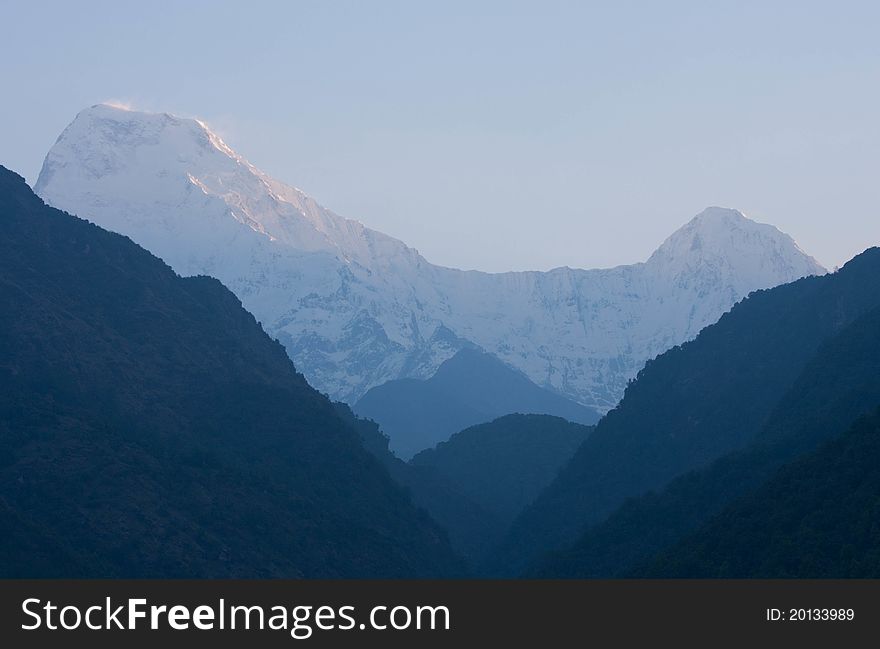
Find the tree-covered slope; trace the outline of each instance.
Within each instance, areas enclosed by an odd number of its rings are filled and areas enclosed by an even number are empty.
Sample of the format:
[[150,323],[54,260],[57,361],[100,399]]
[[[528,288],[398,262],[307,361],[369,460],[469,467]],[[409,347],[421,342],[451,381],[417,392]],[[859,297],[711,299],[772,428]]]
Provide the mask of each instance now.
[[375,422],[357,417],[346,404],[336,403],[337,412],[359,434],[364,445],[387,469],[392,478],[409,493],[414,503],[425,510],[447,533],[454,550],[469,562],[470,567],[474,568],[490,548],[499,542],[510,522],[480,505],[459,487],[430,466],[417,466],[403,461],[390,451],[388,437],[383,434]]
[[499,418],[491,422],[471,427],[455,434],[447,441],[416,455],[410,463],[417,467],[430,467],[476,503],[509,523],[529,503],[554,479],[559,470],[591,432],[592,428],[549,415],[530,415],[514,414]]
[[0,575],[7,577],[425,577],[455,574],[461,568],[441,529],[412,503],[334,410],[294,369],[281,345],[270,339],[237,299],[217,281],[206,277],[180,278],[166,265],[127,239],[43,205],[18,176],[0,167],[0,532]]
[[628,389],[620,405],[606,415],[558,477],[516,521],[507,539],[500,545],[492,570],[497,573],[518,574],[543,553],[572,544],[583,531],[605,519],[629,498],[662,488],[677,476],[705,465],[750,443],[821,344],[865,312],[880,304],[880,249],[870,249],[832,275],[806,278],[774,289],[753,293],[689,343],[672,349],[648,363]]
[[879,411],[857,421],[846,433],[805,457],[786,466],[758,490],[734,503],[697,532],[633,573],[638,576],[692,578],[880,578],[880,415]]
[[530,573],[546,577],[612,577],[628,574],[633,568],[692,532],[734,500],[752,491],[775,474],[779,467],[820,444],[841,434],[861,415],[872,411],[880,402],[880,307],[860,317],[824,344],[774,410],[763,429],[749,446],[717,460],[707,467],[676,478],[662,492],[649,494],[630,500],[602,523],[588,530],[570,550],[557,553]]

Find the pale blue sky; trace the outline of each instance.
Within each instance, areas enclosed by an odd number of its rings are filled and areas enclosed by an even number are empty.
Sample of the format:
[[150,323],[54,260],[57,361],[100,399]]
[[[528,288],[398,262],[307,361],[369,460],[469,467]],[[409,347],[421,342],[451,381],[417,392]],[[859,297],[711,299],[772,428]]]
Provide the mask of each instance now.
[[880,239],[880,2],[450,2],[76,2],[0,1],[0,74],[4,90],[0,108],[0,161],[34,182],[46,150],[79,109],[103,100],[122,100],[138,108],[202,117],[245,157],[277,178],[300,187],[336,212],[403,239],[435,263],[488,270],[604,266],[643,260],[665,236],[707,205],[733,206],[785,230],[821,262],[832,267]]

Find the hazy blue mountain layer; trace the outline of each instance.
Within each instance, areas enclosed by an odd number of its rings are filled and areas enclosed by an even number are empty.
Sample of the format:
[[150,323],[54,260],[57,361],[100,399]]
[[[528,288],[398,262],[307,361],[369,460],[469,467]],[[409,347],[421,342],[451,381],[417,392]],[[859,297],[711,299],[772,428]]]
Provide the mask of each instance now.
[[511,413],[555,415],[580,424],[595,424],[599,418],[598,413],[567,398],[536,385],[520,372],[506,365],[490,354],[467,348],[442,364],[435,375],[428,380],[406,379],[391,381],[370,390],[353,408],[358,415],[375,420],[389,437],[391,449],[406,460],[416,453],[447,440],[452,434],[476,424],[484,423]]

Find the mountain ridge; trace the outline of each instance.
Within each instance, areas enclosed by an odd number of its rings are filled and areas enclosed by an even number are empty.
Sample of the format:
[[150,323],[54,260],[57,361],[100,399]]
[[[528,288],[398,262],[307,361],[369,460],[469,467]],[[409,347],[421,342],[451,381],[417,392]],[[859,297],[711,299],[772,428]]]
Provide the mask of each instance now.
[[[201,122],[98,105],[80,112],[48,152],[35,189],[49,203],[128,236],[162,258],[182,275],[206,274],[220,278],[282,343],[313,386],[339,400],[353,403],[371,388],[396,378],[429,378],[443,362],[468,344],[479,346],[527,375],[534,382],[602,412],[614,406],[645,361],[695,335],[750,292],[826,271],[784,234],[731,211],[726,222],[742,227],[712,228],[713,210],[690,222],[691,231],[673,233],[646,262],[600,270],[562,269],[491,274],[435,266],[406,244],[327,210],[301,191],[272,179],[230,149]],[[708,246],[721,236],[727,247]]]
[[478,424],[458,432],[436,446],[422,451],[410,460],[412,466],[432,468],[453,484],[457,485],[469,498],[508,523],[548,485],[561,467],[574,453],[579,445],[590,433],[593,427],[574,423],[556,416],[541,414],[508,414],[489,422]]
[[598,413],[551,391],[536,385],[523,374],[505,364],[492,355],[473,348],[464,348],[442,363],[433,376],[427,380],[409,379],[392,380],[370,390],[351,407],[358,415],[375,421],[389,437],[391,448],[407,461],[416,453],[431,448],[463,430],[514,413],[525,414],[555,415],[579,424],[592,425],[599,421]]
[[[871,413],[880,403],[880,312],[879,305],[859,316],[822,344],[795,381],[776,405],[760,431],[744,449],[723,456],[704,468],[692,471],[676,478],[663,490],[629,500],[602,523],[587,530],[571,548],[551,555],[531,572],[533,576],[577,578],[611,578],[629,575],[659,553],[673,555],[670,549],[708,522],[711,517],[773,478],[782,466],[815,451],[816,447],[842,434],[859,415]],[[879,255],[874,268],[880,268]]]
[[629,499],[665,488],[673,479],[747,446],[759,431],[779,401],[823,343],[867,311],[880,305],[880,287],[877,270],[880,265],[880,249],[870,248],[834,273],[819,277],[810,277],[752,294],[690,341],[670,349],[647,363],[615,409],[608,412],[551,485],[518,517],[498,552],[490,571],[512,570],[518,574],[546,552],[564,549],[591,527],[603,522]]
[[17,175],[0,167],[0,437],[0,509],[4,513],[0,541],[0,573],[5,577],[203,577],[440,577],[464,571],[441,528],[410,501],[325,397],[309,386],[277,341],[270,339],[236,296],[213,277],[179,277],[168,265],[127,238],[45,205]]

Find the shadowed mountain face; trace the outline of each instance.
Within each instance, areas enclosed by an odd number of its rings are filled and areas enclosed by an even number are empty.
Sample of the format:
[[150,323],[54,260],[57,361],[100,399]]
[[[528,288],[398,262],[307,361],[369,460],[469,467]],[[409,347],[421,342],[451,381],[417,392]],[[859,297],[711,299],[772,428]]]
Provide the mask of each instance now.
[[727,508],[701,529],[635,572],[635,576],[678,578],[880,578],[880,418],[880,411],[871,416],[860,419],[844,434],[803,458],[786,466],[759,489]]
[[412,503],[325,399],[294,370],[282,346],[269,338],[233,294],[212,278],[180,278],[165,264],[125,238],[43,205],[18,176],[0,167],[0,517],[0,575],[7,577],[431,577],[454,575],[462,569],[440,528]]
[[733,209],[708,208],[674,233],[643,263],[592,270],[559,268],[544,272],[487,273],[446,268],[433,264],[402,242],[331,212],[301,191],[269,177],[232,150],[200,121],[100,105],[82,110],[60,136],[47,155],[35,189],[47,202],[129,237],[163,259],[181,275],[208,275],[219,278],[286,348],[311,385],[343,402],[354,403],[373,387],[401,378],[427,379],[461,348],[477,345],[539,384],[604,413],[619,401],[627,383],[650,358],[693,337],[750,292],[826,271],[788,236],[771,226],[755,222]]
[[[548,559],[531,574],[544,577],[606,578],[627,575],[662,551],[670,559],[677,551],[672,547],[737,499],[750,493],[774,476],[781,466],[815,449],[817,445],[841,435],[860,415],[870,413],[880,404],[880,308],[875,308],[845,327],[822,346],[774,409],[762,430],[745,449],[724,456],[704,469],[688,473],[675,479],[661,493],[652,493],[627,502],[604,522],[588,530],[573,547]],[[791,551],[791,561],[797,561],[797,552]],[[778,514],[786,514],[784,504]]]
[[570,545],[588,528],[603,521],[628,498],[665,487],[673,478],[751,444],[781,399],[823,343],[880,303],[880,249],[870,249],[832,275],[809,278],[755,294],[738,304],[716,324],[704,329],[695,340],[665,353],[649,363],[627,390],[621,405],[606,415],[551,486],[515,521],[510,534],[496,554],[495,570],[518,574],[543,553]]
[[358,415],[374,420],[389,437],[391,449],[405,459],[448,439],[452,434],[474,425],[487,422],[510,413],[554,415],[584,425],[594,424],[600,419],[596,412],[555,393],[537,386],[524,375],[506,365],[493,356],[474,349],[463,349],[440,367],[435,375],[428,380],[404,379],[390,382],[369,391],[353,408]]
[[500,541],[509,524],[509,520],[479,503],[465,489],[431,466],[421,466],[405,462],[391,452],[388,446],[388,437],[382,433],[375,422],[357,417],[346,404],[336,403],[336,408],[342,418],[359,433],[364,445],[387,469],[392,478],[407,490],[416,505],[425,509],[446,531],[455,551],[469,562],[472,570],[477,567],[491,548]]
[[434,448],[420,452],[410,462],[417,467],[430,467],[475,502],[508,523],[546,487],[592,431],[592,427],[573,423],[554,416],[513,414],[463,430]]

